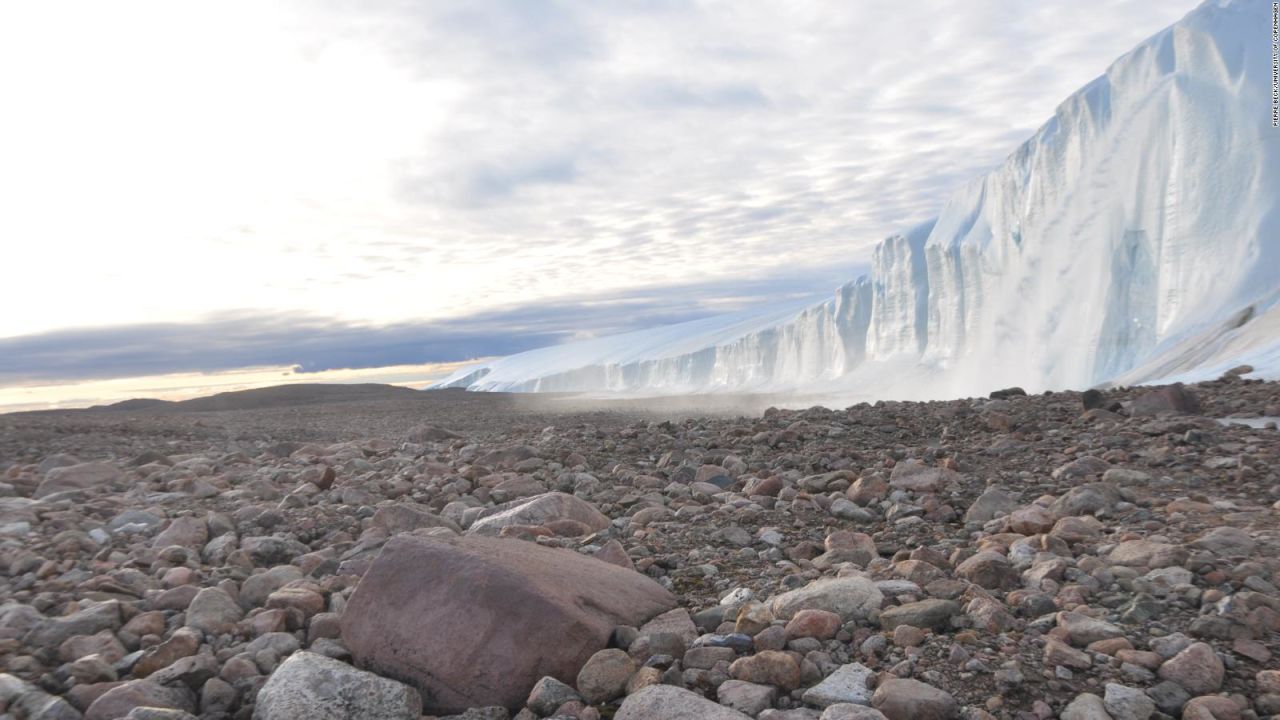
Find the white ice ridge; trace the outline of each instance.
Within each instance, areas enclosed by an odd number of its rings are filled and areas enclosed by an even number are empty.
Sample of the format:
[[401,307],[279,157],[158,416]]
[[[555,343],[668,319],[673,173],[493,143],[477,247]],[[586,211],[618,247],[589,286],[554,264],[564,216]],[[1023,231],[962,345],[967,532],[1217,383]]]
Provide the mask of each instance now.
[[1261,376],[1280,377],[1280,130],[1271,123],[1271,4],[1263,0],[1210,0],[1116,61],[1103,75],[1068,98],[1049,121],[990,174],[974,179],[953,194],[934,221],[884,240],[874,251],[870,273],[839,288],[834,298],[815,305],[741,313],[526,352],[465,369],[437,385],[478,390],[660,393],[734,391],[851,391],[874,397],[920,398],[965,396],[1016,384],[1030,391],[1209,377],[1234,364],[1249,362]]

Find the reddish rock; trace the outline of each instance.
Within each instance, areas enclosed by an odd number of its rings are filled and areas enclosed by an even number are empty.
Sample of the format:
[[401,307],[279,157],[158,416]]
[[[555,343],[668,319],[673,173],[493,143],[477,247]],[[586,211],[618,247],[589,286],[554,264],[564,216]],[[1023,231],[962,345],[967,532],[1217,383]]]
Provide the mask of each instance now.
[[1031,535],[1049,532],[1054,526],[1056,518],[1046,509],[1035,505],[1031,505],[1016,510],[1008,516],[1007,523],[1010,531],[1026,535]]
[[585,523],[576,520],[568,519],[559,519],[547,523],[545,527],[555,535],[561,537],[575,538],[584,536],[592,533],[594,529]]
[[81,635],[73,636],[59,645],[59,655],[63,662],[70,662],[89,655],[100,655],[109,662],[113,663],[126,656],[126,651],[112,631],[108,629],[89,635]]
[[750,716],[719,704],[691,691],[669,685],[656,685],[643,688],[625,700],[614,716],[614,720],[707,720],[750,720]]
[[452,431],[432,425],[420,425],[413,428],[408,432],[407,437],[408,441],[415,443],[438,442],[462,438],[462,436]]
[[360,666],[417,686],[428,700],[428,712],[446,714],[477,706],[499,704],[519,708],[536,682],[545,675],[572,684],[585,663],[597,651],[605,647],[615,625],[635,626],[675,605],[675,598],[660,586],[640,574],[569,551],[524,542],[491,538],[424,538],[406,535],[391,538],[359,583],[342,616],[342,639]]
[[628,653],[619,649],[604,649],[593,654],[579,672],[576,679],[576,686],[584,701],[591,704],[598,704],[607,702],[623,695],[629,680],[638,668],[636,661],[632,659]]
[[180,517],[172,520],[166,529],[160,533],[153,539],[152,546],[157,549],[172,546],[178,546],[196,549],[202,548],[208,540],[208,527],[206,522],[203,518],[189,517]]
[[266,605],[267,609],[295,609],[301,612],[304,617],[309,617],[325,610],[325,599],[319,592],[303,587],[287,587],[274,592],[267,598]]
[[874,541],[868,534],[844,530],[838,530],[828,535],[824,541],[824,549],[835,559],[839,561],[849,560],[865,566],[880,556]]
[[1112,564],[1130,567],[1148,567],[1154,569],[1183,565],[1188,556],[1188,551],[1182,546],[1141,539],[1120,542],[1107,557]]
[[1131,409],[1131,413],[1134,417],[1151,416],[1162,414],[1199,414],[1201,410],[1201,405],[1196,395],[1179,383],[1162,387],[1147,393],[1135,400]]
[[958,715],[958,705],[952,696],[943,690],[925,683],[911,679],[892,678],[884,681],[877,688],[872,698],[871,705],[891,720],[950,720]]
[[114,687],[94,700],[84,714],[84,720],[114,720],[125,717],[132,709],[140,707],[172,709],[195,712],[195,700],[193,694],[186,688],[180,685],[175,687],[165,686],[146,680],[133,680]]
[[776,497],[781,490],[783,489],[784,485],[781,479],[775,476],[764,478],[752,478],[746,485],[743,492],[748,496],[759,496]]
[[634,563],[626,552],[625,549],[619,541],[615,539],[610,539],[597,550],[593,554],[594,557],[608,563],[631,570],[635,569]]
[[1190,699],[1182,709],[1181,714],[1182,720],[1239,720],[1243,717],[1242,709],[1232,698],[1220,696],[1207,695]]
[[424,528],[444,527],[457,533],[462,533],[461,528],[453,521],[433,513],[427,506],[410,502],[398,502],[378,508],[371,520],[371,527],[380,528],[392,535]]
[[1159,670],[1159,676],[1163,679],[1175,682],[1194,695],[1211,693],[1219,690],[1223,684],[1225,672],[1224,665],[1211,645],[1199,641],[1189,646],[1164,663]]
[[812,609],[806,609],[798,612],[785,626],[786,635],[788,640],[809,637],[826,640],[835,636],[842,624],[841,618],[838,614],[824,610]]
[[846,498],[859,505],[865,506],[884,499],[888,495],[889,487],[887,482],[877,474],[857,479],[846,491]]
[[799,687],[801,680],[800,665],[795,656],[784,651],[766,650],[753,655],[741,658],[732,663],[729,669],[729,675],[735,679],[765,685],[772,685],[788,691]]
[[138,678],[144,678],[184,657],[193,656],[199,648],[201,640],[200,633],[188,628],[178,628],[168,640],[147,650],[134,666],[133,675]]
[[1011,565],[1005,556],[991,551],[984,551],[978,553],[962,562],[956,569],[956,575],[983,588],[991,590],[1013,585],[1018,582],[1018,573]]

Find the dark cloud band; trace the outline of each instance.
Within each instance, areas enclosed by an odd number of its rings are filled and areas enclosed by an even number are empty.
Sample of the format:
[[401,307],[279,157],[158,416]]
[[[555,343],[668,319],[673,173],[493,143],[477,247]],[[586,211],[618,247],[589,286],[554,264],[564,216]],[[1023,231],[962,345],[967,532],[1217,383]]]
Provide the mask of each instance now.
[[514,353],[563,342],[581,334],[611,334],[690,320],[746,307],[807,296],[822,297],[837,284],[862,272],[858,267],[807,269],[746,281],[705,283],[539,303],[441,321],[368,325],[297,313],[225,313],[198,323],[151,323],[99,328],[73,329],[0,339],[0,384],[131,377],[180,372],[211,372],[258,366],[292,365],[302,372],[453,361]]

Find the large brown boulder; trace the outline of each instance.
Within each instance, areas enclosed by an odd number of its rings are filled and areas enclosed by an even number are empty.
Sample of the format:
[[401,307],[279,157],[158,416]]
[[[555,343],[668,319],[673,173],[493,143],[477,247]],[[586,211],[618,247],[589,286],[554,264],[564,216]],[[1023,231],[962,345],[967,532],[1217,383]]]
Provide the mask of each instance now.
[[504,527],[516,525],[523,526],[539,526],[558,520],[572,520],[583,523],[593,531],[603,530],[611,525],[609,518],[588,502],[569,494],[557,492],[550,492],[511,501],[486,511],[477,518],[468,529],[468,535],[497,536]]
[[587,660],[606,645],[616,625],[636,626],[676,605],[676,599],[658,584],[635,572],[570,551],[518,540],[481,537],[437,538],[402,535],[390,539],[362,578],[344,612],[341,625],[342,638],[359,666],[414,685],[421,691],[427,713],[448,714],[479,706],[521,707],[538,680],[548,675],[571,685]]

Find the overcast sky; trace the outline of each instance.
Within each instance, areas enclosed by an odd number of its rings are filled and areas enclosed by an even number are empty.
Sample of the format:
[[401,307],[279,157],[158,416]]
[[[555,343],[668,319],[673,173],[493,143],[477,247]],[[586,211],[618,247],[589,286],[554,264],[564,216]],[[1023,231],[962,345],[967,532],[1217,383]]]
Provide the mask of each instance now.
[[1127,50],[1194,7],[1186,0],[1033,0],[785,2],[652,0],[647,2],[430,1],[42,2],[0,5],[0,267],[0,383],[228,368],[259,362],[318,368],[467,359],[829,291],[858,272],[878,238],[931,217],[958,183],[993,166],[1050,117],[1057,104]]

